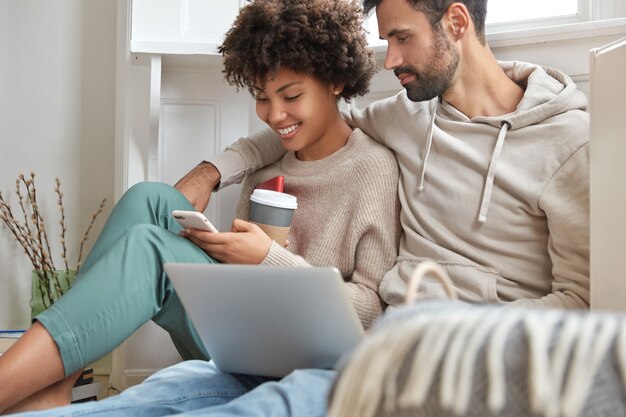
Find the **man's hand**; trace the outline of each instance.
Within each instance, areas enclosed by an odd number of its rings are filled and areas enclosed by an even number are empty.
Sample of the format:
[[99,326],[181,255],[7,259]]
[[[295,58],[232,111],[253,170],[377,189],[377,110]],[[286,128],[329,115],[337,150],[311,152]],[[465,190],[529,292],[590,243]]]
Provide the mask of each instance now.
[[188,200],[198,212],[203,212],[208,205],[212,190],[216,187],[220,180],[221,176],[219,172],[215,166],[205,161],[203,161],[195,167],[175,184],[175,188],[179,190]]
[[270,237],[266,234],[255,224],[238,219],[234,219],[233,222],[231,232],[215,233],[202,231],[195,229],[190,229],[179,233],[190,240],[202,249],[209,255],[221,262],[226,263],[251,264],[260,264],[267,255],[269,251],[272,241]]

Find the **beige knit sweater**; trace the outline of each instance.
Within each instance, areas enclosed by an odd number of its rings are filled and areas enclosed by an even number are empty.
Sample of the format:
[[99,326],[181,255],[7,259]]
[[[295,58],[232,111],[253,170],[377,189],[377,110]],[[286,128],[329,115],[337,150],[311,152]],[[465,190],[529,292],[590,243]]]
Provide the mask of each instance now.
[[279,161],[247,177],[244,183],[238,208],[238,218],[249,219],[249,197],[257,184],[279,175],[285,176],[284,192],[297,196],[299,208],[295,211],[289,235],[289,245],[285,249],[274,241],[263,265],[300,265],[333,266],[339,269],[345,281],[354,305],[364,327],[368,328],[386,307],[378,293],[378,287],[384,275],[393,265],[396,259],[400,233],[399,214],[400,207],[397,190],[398,174],[397,162],[390,151],[372,140],[361,131],[355,129],[344,147],[326,158],[315,161],[299,161],[293,152],[289,152]]

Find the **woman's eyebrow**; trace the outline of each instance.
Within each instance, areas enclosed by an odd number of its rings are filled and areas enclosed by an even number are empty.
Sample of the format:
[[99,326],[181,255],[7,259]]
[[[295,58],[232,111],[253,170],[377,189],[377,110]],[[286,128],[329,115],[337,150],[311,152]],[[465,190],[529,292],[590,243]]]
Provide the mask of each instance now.
[[298,84],[302,84],[302,82],[300,81],[296,81],[284,85],[276,90],[276,93],[279,93],[284,90],[294,85]]

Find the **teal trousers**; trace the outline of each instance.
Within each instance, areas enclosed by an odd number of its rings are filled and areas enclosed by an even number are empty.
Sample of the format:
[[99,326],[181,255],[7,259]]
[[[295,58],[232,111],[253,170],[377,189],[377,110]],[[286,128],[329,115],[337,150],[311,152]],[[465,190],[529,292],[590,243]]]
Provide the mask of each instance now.
[[170,215],[173,209],[193,210],[192,206],[180,192],[169,185],[156,183],[140,183],[129,189],[116,205],[68,293],[36,318],[48,331],[58,346],[67,376],[110,352],[147,321],[152,320],[167,331],[183,359],[209,359],[206,351],[163,269],[164,262],[209,263],[217,262],[190,241],[178,235],[181,228]]

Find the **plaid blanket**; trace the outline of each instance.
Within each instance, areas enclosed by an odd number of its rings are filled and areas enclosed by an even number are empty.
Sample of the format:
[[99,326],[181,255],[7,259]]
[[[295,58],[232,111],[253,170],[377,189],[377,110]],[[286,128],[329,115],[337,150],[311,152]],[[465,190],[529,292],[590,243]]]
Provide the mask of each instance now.
[[613,417],[626,416],[626,315],[596,312],[552,310],[535,310],[484,305],[472,305],[456,301],[422,301],[390,312],[378,322],[366,339],[343,364],[331,392],[328,417],[442,416],[497,417],[543,416],[550,417]]

